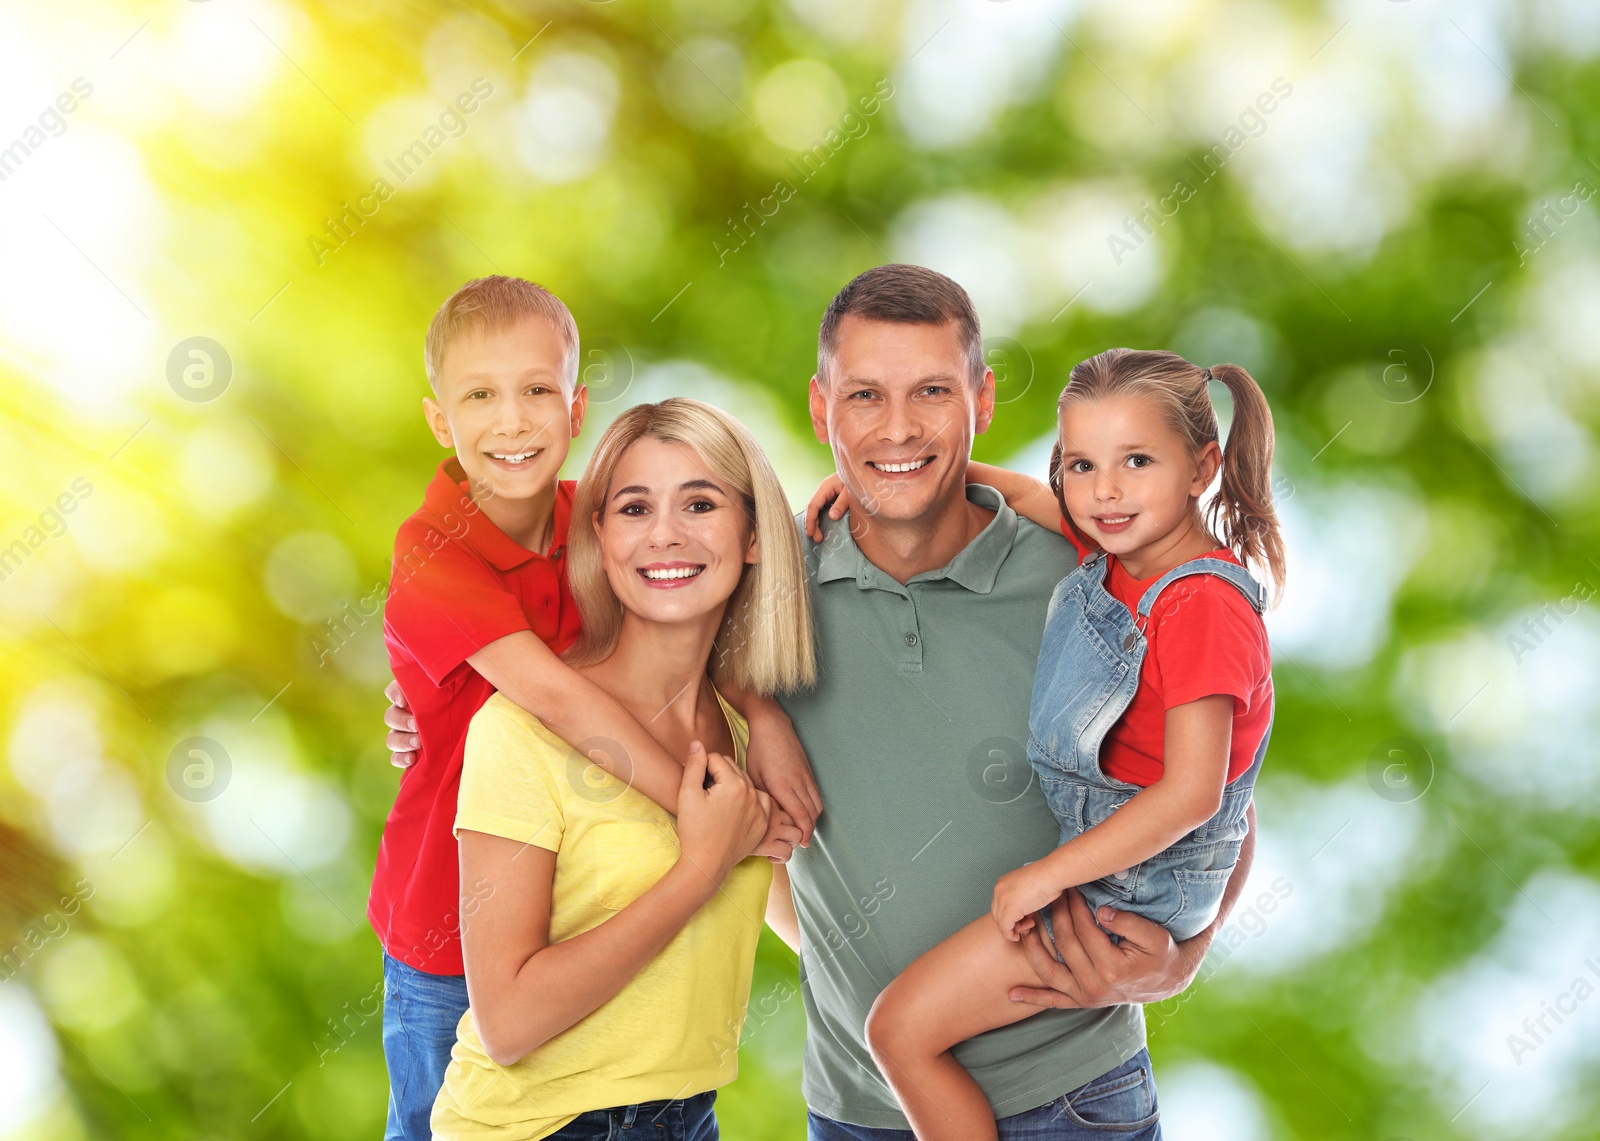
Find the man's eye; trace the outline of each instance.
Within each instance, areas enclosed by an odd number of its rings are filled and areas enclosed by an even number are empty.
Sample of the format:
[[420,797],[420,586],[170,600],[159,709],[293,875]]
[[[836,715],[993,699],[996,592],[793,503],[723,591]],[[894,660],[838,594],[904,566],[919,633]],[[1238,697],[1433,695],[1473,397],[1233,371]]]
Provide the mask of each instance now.
[[870,398],[876,394],[869,390],[861,390],[851,394],[851,399]]
[[946,394],[950,391],[946,386],[938,385],[925,386],[922,390],[925,395],[932,395],[937,396]]

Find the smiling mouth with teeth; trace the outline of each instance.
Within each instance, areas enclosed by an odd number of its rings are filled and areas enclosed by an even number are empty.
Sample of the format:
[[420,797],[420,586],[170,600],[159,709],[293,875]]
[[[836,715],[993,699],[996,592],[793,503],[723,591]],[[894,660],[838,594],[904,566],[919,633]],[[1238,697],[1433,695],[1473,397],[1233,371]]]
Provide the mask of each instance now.
[[934,457],[930,456],[917,460],[900,463],[894,463],[867,461],[867,465],[879,471],[890,474],[896,474],[909,472],[921,469],[931,463]]
[[702,565],[669,568],[640,568],[640,574],[646,579],[652,581],[663,581],[687,579],[695,577],[706,568]]
[[508,463],[521,463],[533,458],[539,454],[540,450],[536,450],[519,453],[486,453],[493,459]]

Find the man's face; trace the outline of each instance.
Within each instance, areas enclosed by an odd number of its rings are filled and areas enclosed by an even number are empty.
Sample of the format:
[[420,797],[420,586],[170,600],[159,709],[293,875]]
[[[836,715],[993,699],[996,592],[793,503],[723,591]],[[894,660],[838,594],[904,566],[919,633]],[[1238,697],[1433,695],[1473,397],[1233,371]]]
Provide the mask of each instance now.
[[552,488],[582,421],[587,395],[582,385],[573,393],[565,381],[566,345],[548,321],[532,316],[505,328],[461,337],[449,345],[440,363],[437,399],[424,399],[426,416],[439,443],[455,449],[475,495],[506,500],[530,499]]
[[932,518],[964,501],[967,465],[974,436],[987,430],[994,411],[994,377],[987,368],[980,384],[974,387],[955,322],[937,325],[884,322],[848,316],[841,321],[830,369],[812,379],[810,403],[816,437],[831,446],[839,475],[857,504],[878,519],[906,522]]

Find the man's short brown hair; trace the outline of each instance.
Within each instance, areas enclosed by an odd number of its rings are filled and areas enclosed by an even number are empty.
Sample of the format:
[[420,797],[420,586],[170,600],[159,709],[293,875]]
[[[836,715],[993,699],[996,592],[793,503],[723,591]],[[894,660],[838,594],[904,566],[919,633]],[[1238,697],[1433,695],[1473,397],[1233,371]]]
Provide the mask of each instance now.
[[955,323],[967,360],[971,383],[976,387],[981,382],[985,369],[979,319],[968,294],[956,281],[931,269],[908,264],[887,264],[863,272],[841,289],[825,311],[818,336],[818,377],[826,376],[836,349],[839,325],[845,316],[895,323],[940,325]]
[[579,338],[576,322],[567,306],[555,295],[540,285],[524,279],[500,275],[492,275],[468,281],[447,298],[433,317],[425,337],[424,356],[425,369],[430,385],[436,393],[442,360],[448,345],[460,336],[504,329],[527,317],[538,317],[549,322],[561,338],[567,349],[563,378],[569,387],[575,386],[578,370]]

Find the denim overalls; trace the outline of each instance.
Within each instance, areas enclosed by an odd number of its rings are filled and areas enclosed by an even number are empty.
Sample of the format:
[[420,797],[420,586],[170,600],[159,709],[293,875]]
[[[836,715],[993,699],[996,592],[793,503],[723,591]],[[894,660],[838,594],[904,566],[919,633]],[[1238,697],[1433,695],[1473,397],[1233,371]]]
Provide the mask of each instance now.
[[[1051,598],[1031,701],[1029,755],[1045,796],[1061,825],[1061,844],[1105,820],[1141,789],[1104,774],[1099,762],[1102,741],[1130,704],[1137,689],[1147,645],[1142,629],[1157,598],[1175,581],[1196,574],[1211,574],[1237,587],[1261,614],[1266,592],[1242,566],[1219,559],[1203,558],[1184,563],[1161,577],[1140,598],[1137,618],[1105,589],[1106,555],[1096,552],[1059,584]],[[1227,785],[1217,814],[1164,851],[1135,866],[1080,886],[1091,911],[1102,906],[1135,913],[1166,927],[1177,942],[1192,937],[1213,921],[1247,830],[1246,814],[1271,731],[1270,721],[1251,768]]]

